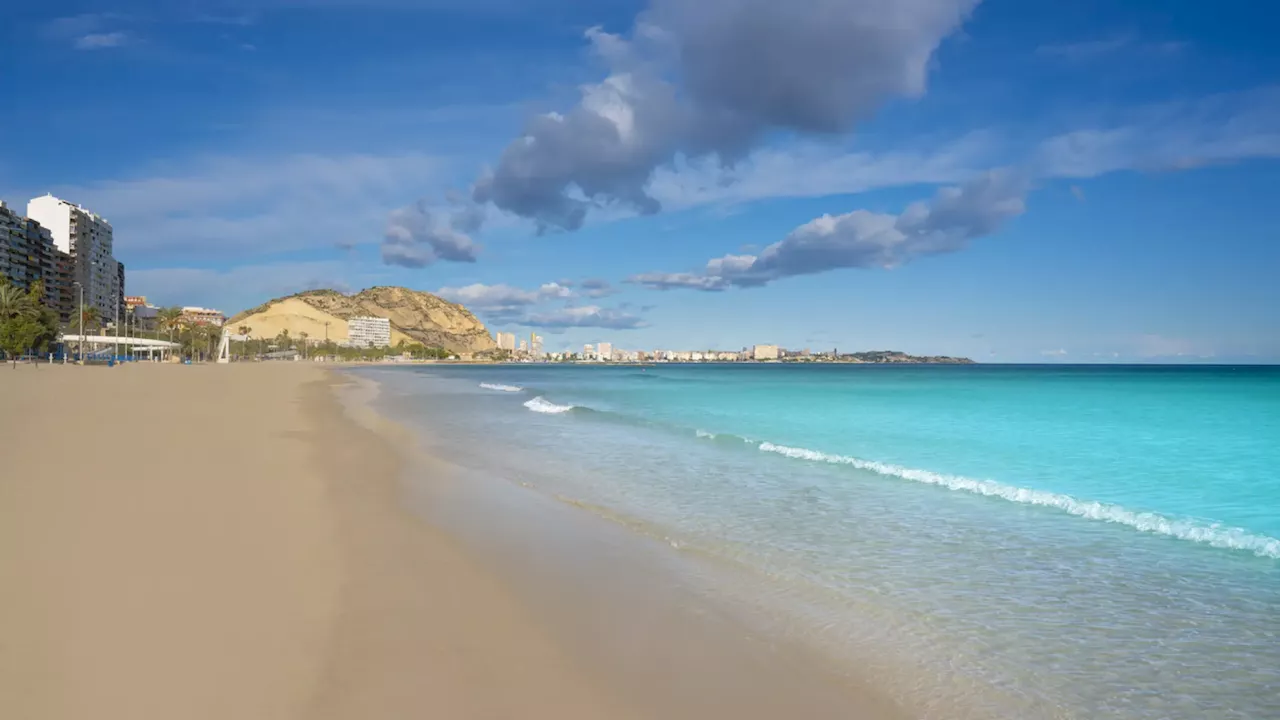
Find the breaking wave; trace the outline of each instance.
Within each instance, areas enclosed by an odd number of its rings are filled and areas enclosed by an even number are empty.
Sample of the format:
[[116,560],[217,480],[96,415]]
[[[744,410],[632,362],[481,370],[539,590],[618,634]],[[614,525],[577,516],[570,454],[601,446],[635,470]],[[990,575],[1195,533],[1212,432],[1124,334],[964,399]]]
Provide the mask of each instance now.
[[550,402],[539,396],[527,401],[523,403],[525,407],[535,412],[550,414],[558,414],[568,412],[576,407],[572,405],[557,405]]
[[1244,529],[1192,519],[1171,518],[1158,513],[1134,511],[1119,505],[1079,499],[1067,495],[1012,486],[999,482],[938,473],[800,448],[782,446],[764,442],[759,445],[759,450],[807,461],[850,466],[879,474],[1005,500],[1016,503],[1053,508],[1083,518],[1125,525],[1141,531],[1209,545],[1216,548],[1251,551],[1257,556],[1280,559],[1280,539],[1254,533]]
[[504,392],[522,392],[523,388],[516,386],[492,383],[482,383],[478,386],[482,388],[492,390]]

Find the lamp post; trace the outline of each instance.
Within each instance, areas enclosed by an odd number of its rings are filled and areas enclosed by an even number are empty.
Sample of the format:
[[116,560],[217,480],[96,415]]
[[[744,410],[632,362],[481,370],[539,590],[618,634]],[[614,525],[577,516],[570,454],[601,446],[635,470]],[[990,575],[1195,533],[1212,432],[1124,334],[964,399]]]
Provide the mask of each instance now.
[[73,282],[73,286],[77,287],[79,292],[79,296],[77,308],[77,312],[79,316],[79,330],[80,338],[78,344],[78,360],[81,364],[83,360],[84,328],[84,315],[83,294],[84,290],[83,285],[79,282]]

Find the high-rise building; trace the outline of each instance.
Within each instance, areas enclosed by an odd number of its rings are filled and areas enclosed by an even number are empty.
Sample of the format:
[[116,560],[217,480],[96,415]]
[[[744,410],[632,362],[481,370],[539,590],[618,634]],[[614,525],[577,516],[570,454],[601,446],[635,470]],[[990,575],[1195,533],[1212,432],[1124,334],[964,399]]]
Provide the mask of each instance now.
[[353,317],[348,320],[348,341],[350,345],[357,347],[389,347],[391,343],[391,337],[390,324],[388,318],[372,317]]
[[598,357],[601,361],[608,361],[612,360],[613,351],[611,343],[605,342],[598,343],[597,353]]
[[54,244],[59,250],[72,256],[72,281],[82,286],[85,305],[96,308],[103,322],[114,322],[122,294],[120,286],[121,271],[113,255],[113,233],[111,225],[103,218],[82,207],[49,195],[30,200],[27,207],[27,216],[50,230]]
[[585,344],[583,351],[583,359],[589,360],[591,359],[595,359],[595,355],[596,351],[595,346],[591,344]]
[[530,333],[530,353],[536,357],[541,357],[543,353],[543,344],[544,338],[536,333]]
[[528,352],[528,345],[527,341],[523,339],[519,341],[519,352],[523,354]]
[[72,312],[70,266],[70,257],[58,250],[49,230],[36,221],[19,215],[0,200],[0,276],[21,289],[29,289],[34,282],[44,283],[44,304],[58,313],[64,323]]
[[514,352],[516,348],[514,333],[504,332],[499,332],[496,336],[497,347],[501,350],[505,350],[510,352]]

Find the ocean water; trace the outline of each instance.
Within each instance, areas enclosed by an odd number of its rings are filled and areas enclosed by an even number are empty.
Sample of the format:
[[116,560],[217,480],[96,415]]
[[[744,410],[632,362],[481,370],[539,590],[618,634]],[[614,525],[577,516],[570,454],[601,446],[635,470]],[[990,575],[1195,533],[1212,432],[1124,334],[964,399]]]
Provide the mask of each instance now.
[[453,461],[524,485],[662,540],[698,562],[732,568],[739,581],[725,592],[756,609],[772,630],[802,639],[881,685],[926,717],[1280,718],[1280,367],[1192,367],[662,365],[645,367],[513,366],[482,367],[425,366],[361,371],[382,385],[384,410],[423,429],[429,449]]

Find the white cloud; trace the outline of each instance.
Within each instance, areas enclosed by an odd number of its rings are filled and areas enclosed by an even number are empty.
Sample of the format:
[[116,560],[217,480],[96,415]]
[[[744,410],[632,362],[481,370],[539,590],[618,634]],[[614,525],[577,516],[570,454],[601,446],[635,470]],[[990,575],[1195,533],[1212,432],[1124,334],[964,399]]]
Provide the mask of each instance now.
[[421,153],[394,156],[360,155],[325,156],[300,154],[280,157],[206,157],[176,167],[166,166],[134,178],[105,180],[79,185],[33,189],[9,195],[26,198],[47,191],[98,212],[114,224],[117,256],[128,262],[158,263],[180,259],[261,256],[347,244],[378,242],[391,212],[425,187],[434,184],[441,162]]
[[1124,170],[1167,171],[1260,158],[1280,158],[1280,86],[1268,86],[1244,92],[1214,95],[1194,100],[1131,108],[1115,113],[1120,116],[1095,126],[1062,133],[1044,140],[1036,150],[1032,163],[1038,174],[1049,177],[1087,178]]
[[578,327],[591,327],[621,330],[642,328],[647,325],[642,317],[617,309],[589,305],[563,308],[563,309],[531,314],[521,319],[518,324],[534,327],[540,327],[552,331]]
[[126,33],[119,31],[103,33],[90,33],[77,38],[74,43],[74,47],[79,50],[93,50],[120,47],[128,42],[129,37]]
[[992,171],[957,187],[942,188],[930,201],[913,203],[897,215],[858,210],[837,216],[825,215],[802,225],[758,254],[727,255],[710,260],[700,273],[647,273],[631,277],[627,281],[660,290],[679,288],[718,291],[734,287],[758,287],[786,277],[819,273],[840,268],[893,268],[920,257],[957,251],[966,247],[970,241],[997,232],[1005,221],[1024,212],[1025,179],[1009,171]]

